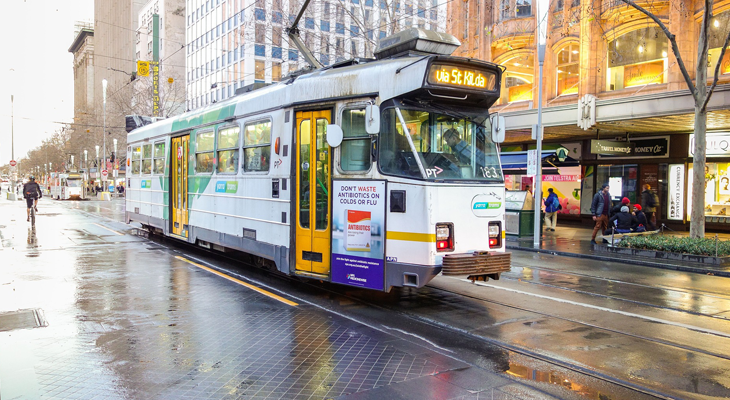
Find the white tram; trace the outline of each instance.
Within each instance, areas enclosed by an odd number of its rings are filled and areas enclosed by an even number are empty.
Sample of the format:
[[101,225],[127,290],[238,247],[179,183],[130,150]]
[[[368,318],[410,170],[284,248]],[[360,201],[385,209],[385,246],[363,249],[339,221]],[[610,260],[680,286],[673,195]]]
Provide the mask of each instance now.
[[[403,286],[422,287],[441,271],[447,260],[459,260],[455,265],[488,266],[498,254],[504,259],[504,181],[487,110],[499,98],[502,69],[496,64],[448,56],[460,43],[452,36],[413,28],[382,40],[375,60],[351,60],[297,76],[182,115],[135,129],[128,135],[126,220],[139,222],[149,231],[209,248],[238,250],[253,255],[260,263],[287,274],[384,291]],[[510,267],[508,262],[486,275],[495,278]]]
[[51,198],[60,200],[75,199],[81,200],[86,199],[86,183],[85,172],[72,172],[56,174],[51,178],[51,185],[50,192]]

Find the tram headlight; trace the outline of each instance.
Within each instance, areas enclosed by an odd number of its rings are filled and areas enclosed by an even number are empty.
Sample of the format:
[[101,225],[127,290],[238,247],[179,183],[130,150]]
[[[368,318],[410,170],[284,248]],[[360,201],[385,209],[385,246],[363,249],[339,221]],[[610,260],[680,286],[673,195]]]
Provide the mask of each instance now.
[[441,223],[436,225],[436,248],[438,252],[448,252],[454,250],[454,241],[453,239],[454,235],[453,223]]
[[501,247],[501,222],[497,221],[489,222],[488,228],[489,242],[489,248],[497,247]]

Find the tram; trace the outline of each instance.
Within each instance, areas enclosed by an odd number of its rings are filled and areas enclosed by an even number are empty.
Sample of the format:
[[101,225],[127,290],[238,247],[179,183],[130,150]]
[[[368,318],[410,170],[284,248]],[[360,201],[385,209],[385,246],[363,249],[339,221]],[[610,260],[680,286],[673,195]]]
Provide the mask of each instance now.
[[82,172],[72,172],[56,174],[51,178],[51,184],[50,193],[52,199],[63,200],[73,199],[82,200],[86,199],[86,181],[87,181],[85,172],[81,171]]
[[223,252],[232,249],[251,255],[262,265],[286,274],[383,291],[396,287],[422,287],[447,267],[481,266],[488,269],[487,277],[498,279],[500,273],[509,270],[509,254],[504,251],[505,186],[499,159],[499,131],[492,128],[489,109],[499,98],[502,67],[492,63],[450,56],[460,43],[451,35],[413,28],[381,40],[375,59],[355,59],[289,77],[278,83],[244,93],[200,109],[134,129],[128,134],[126,223],[139,222],[147,231]]

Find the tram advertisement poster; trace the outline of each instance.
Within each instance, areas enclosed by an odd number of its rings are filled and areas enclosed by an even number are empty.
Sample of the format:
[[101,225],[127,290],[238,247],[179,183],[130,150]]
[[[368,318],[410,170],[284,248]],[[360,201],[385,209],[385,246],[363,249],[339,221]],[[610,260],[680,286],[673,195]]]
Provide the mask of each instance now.
[[333,208],[332,257],[331,273],[333,282],[379,290],[383,290],[384,280],[384,228],[386,199],[385,181],[345,180],[333,180]]

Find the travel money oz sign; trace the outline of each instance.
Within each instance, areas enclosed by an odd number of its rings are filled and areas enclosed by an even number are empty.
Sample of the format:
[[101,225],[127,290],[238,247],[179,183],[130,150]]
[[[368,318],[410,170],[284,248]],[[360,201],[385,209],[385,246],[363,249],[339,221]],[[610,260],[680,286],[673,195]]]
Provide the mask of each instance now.
[[333,204],[332,208],[333,218],[331,278],[333,282],[383,291],[384,283],[385,211],[386,201],[385,181],[333,180]]
[[632,139],[628,141],[591,140],[591,153],[596,154],[601,158],[665,158],[669,156],[669,136],[663,136],[661,137],[655,137]]

